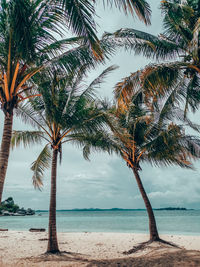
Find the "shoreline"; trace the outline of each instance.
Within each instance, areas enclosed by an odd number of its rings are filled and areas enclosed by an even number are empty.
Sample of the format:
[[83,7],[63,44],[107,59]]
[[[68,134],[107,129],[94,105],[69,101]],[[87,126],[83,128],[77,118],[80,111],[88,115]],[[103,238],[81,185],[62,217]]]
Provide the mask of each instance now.
[[[184,260],[181,266],[190,266],[186,260],[194,260],[194,263],[198,261],[198,265],[190,265],[193,266],[200,266],[200,236],[170,235],[159,235],[163,239],[172,242],[179,246],[180,248],[169,247],[168,245],[153,243],[146,249],[130,255],[124,255],[123,252],[128,250],[142,242],[148,241],[149,234],[127,233],[87,232],[83,233],[66,233],[58,232],[58,242],[61,251],[65,251],[65,253],[59,256],[57,255],[49,256],[45,254],[47,245],[48,232],[10,231],[5,232],[0,232],[0,266],[29,266],[89,266],[90,262],[94,262],[93,266],[107,266],[112,266],[111,262],[120,261],[124,262],[125,261],[133,261],[140,260],[145,262],[140,264],[143,266],[150,266],[146,264],[150,260],[156,259],[156,257],[164,258],[164,264],[166,263],[169,265],[159,265],[162,266],[169,266],[170,261],[175,261],[177,256],[180,255]],[[188,253],[191,254],[184,259],[184,255]],[[123,266],[135,266],[128,264]],[[112,265],[116,267],[121,265]],[[105,261],[109,263],[106,265]],[[99,263],[96,265],[95,261]]]
[[[147,236],[149,235],[148,231],[144,232],[140,231],[87,231],[89,230],[82,231],[84,230],[78,231],[67,231],[63,230],[59,231],[57,228],[57,234],[86,234],[84,233],[93,234],[91,233],[100,234],[104,233],[107,234],[127,234],[142,235]],[[175,232],[159,231],[159,235],[162,236],[177,236],[194,237],[199,237],[200,239],[200,232]],[[35,228],[33,227],[32,227],[29,229],[9,229],[9,227],[4,227],[4,228],[0,226],[0,232],[1,234],[1,229],[8,229],[7,233],[8,232],[26,232],[28,233],[31,228]],[[48,233],[48,227],[43,226],[41,227],[36,227],[36,229],[41,229],[39,228],[45,229],[44,233]]]

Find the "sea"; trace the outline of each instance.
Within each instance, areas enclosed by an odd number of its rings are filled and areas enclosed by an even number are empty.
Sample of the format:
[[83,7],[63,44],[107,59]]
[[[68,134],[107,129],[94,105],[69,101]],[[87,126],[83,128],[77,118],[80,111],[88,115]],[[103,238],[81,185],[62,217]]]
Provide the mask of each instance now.
[[[76,210],[70,211],[57,211],[57,232],[107,232],[130,233],[148,233],[148,218],[146,210],[97,210],[99,211],[82,210],[84,211]],[[159,232],[163,234],[193,235],[197,235],[200,236],[200,210],[154,210],[155,215]],[[0,228],[7,228],[10,230],[15,230],[19,231],[23,230],[27,231],[31,228],[44,228],[48,229],[48,211],[37,211],[35,215],[29,216],[0,216]]]

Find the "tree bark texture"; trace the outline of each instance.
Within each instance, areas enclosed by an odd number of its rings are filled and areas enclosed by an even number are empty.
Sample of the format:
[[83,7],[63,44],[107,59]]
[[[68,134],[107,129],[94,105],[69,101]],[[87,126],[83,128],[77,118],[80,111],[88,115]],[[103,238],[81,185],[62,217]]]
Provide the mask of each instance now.
[[58,151],[57,149],[53,149],[52,167],[51,172],[51,190],[50,199],[49,216],[49,220],[48,239],[48,244],[47,253],[55,253],[59,252],[57,237],[56,222],[56,185],[57,167],[57,163]]
[[158,233],[156,222],[152,207],[148,197],[146,193],[139,175],[138,171],[133,168],[133,172],[135,176],[139,189],[145,204],[147,211],[149,219],[149,223],[150,239],[152,241],[156,241],[160,240]]
[[4,122],[3,134],[1,143],[0,156],[0,202],[1,204],[4,185],[7,169],[9,156],[10,150],[10,146],[12,134],[13,120],[13,112],[10,113],[12,114],[9,114],[5,115]]

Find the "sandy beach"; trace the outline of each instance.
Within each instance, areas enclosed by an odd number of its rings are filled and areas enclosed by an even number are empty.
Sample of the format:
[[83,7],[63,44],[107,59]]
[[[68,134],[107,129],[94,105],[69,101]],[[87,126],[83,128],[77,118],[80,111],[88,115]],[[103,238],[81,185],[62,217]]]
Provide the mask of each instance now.
[[47,245],[47,233],[33,233],[26,231],[10,231],[6,232],[0,232],[0,266],[57,266],[61,267],[68,266],[149,266],[200,266],[200,236],[188,236],[162,235],[161,238],[174,243],[180,247],[178,248],[170,247],[167,245],[156,243],[151,245],[146,249],[130,255],[124,255],[123,252],[128,250],[137,244],[148,240],[148,235],[143,234],[125,233],[58,233],[58,237],[61,255],[46,255],[45,253]]

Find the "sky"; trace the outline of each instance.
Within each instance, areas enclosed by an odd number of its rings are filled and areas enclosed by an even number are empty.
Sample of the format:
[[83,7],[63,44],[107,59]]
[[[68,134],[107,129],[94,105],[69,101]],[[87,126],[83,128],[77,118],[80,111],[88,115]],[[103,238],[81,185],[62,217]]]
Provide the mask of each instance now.
[[[132,172],[127,167],[124,161],[115,155],[110,155],[103,153],[95,153],[91,155],[89,163],[83,159],[81,150],[70,145],[63,146],[63,157],[62,164],[58,165],[57,194],[57,209],[92,208],[144,208],[144,204],[138,189]],[[199,209],[200,205],[200,163],[198,160],[195,164],[196,171],[187,170],[176,167],[159,168],[146,164],[142,165],[142,170],[140,174],[147,193],[154,208],[174,206]],[[43,146],[33,146],[25,148],[21,147],[11,151],[4,191],[3,199],[12,196],[17,204],[21,207],[37,209],[48,209],[49,205],[50,185],[50,171],[46,171],[44,177],[44,186],[42,191],[34,190],[32,183],[32,173],[30,169],[31,163],[36,159]],[[159,6],[160,1],[156,0],[149,0],[152,10],[152,25],[147,27],[141,22],[137,18],[127,17],[121,12],[116,9],[104,9],[103,6],[97,6],[98,37],[100,37],[104,31],[109,32],[113,32],[121,28],[132,28],[158,35],[162,30],[162,22]],[[112,98],[114,85],[124,77],[152,62],[141,56],[135,56],[133,52],[126,52],[122,49],[104,66],[102,66],[90,73],[89,80],[96,77],[106,67],[113,64],[120,66],[115,72],[110,74],[105,83],[99,88],[98,92],[99,96]],[[30,127],[21,123],[20,119],[15,117],[14,122],[14,130],[29,129]],[[0,137],[2,134],[3,114],[0,110]],[[190,117],[197,122],[198,114]]]

